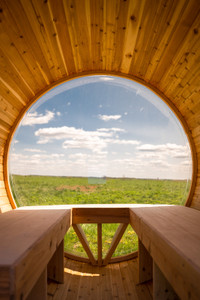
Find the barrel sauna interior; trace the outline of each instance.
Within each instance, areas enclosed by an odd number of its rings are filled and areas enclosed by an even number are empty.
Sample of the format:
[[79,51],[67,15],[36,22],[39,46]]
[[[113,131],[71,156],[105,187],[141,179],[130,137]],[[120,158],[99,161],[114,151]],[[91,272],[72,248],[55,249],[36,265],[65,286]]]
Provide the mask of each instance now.
[[100,0],[0,0],[0,167],[0,211],[3,213],[16,208],[9,186],[8,161],[8,154],[11,140],[18,125],[25,113],[38,98],[46,92],[61,83],[82,76],[99,74],[120,76],[135,80],[157,93],[176,115],[180,121],[187,136],[191,147],[193,166],[192,184],[186,205],[200,211],[200,84],[200,0],[112,0],[108,1]]

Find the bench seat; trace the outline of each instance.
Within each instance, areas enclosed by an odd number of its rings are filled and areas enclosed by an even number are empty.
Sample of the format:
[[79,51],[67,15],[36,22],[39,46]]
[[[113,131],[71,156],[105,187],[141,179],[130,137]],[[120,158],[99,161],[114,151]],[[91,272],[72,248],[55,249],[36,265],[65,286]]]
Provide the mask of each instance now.
[[[151,259],[154,265],[153,279],[154,289],[154,299],[179,299],[200,299],[200,212],[191,208],[180,206],[156,206],[154,207],[138,207],[130,209],[130,223],[137,234],[140,242],[139,247],[139,281],[141,282],[150,279],[151,275]],[[170,291],[172,295],[171,298],[166,294]]]
[[58,281],[62,281],[64,269],[63,268],[63,242],[64,236],[71,224],[71,209],[34,209],[36,210],[28,209],[25,210],[17,209],[0,215],[0,299],[46,299],[46,284],[47,264],[49,271],[49,276]]

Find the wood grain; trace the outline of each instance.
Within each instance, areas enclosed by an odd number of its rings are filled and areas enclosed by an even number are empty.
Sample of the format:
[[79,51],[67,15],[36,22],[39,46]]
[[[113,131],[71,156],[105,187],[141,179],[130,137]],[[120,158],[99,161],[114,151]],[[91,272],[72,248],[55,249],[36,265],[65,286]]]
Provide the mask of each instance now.
[[69,259],[65,259],[65,280],[63,285],[58,285],[51,281],[48,286],[48,300],[79,299],[103,299],[108,300],[112,299],[131,300],[153,300],[151,289],[152,291],[152,282],[138,286],[136,281],[137,275],[137,261],[136,259],[112,265],[108,265],[105,267],[99,267],[90,265],[86,263],[76,262]]
[[[70,210],[30,210],[23,210],[17,209],[0,215],[0,225],[1,229],[0,234],[0,238],[1,242],[0,247],[0,270],[9,272],[9,294],[17,299],[27,296],[46,267],[52,256],[61,242],[70,225]],[[0,282],[3,284],[0,288],[0,293],[4,293],[4,282],[1,278]]]
[[[1,153],[6,152],[3,160],[4,170],[2,180],[8,181],[7,166],[7,152],[14,132],[25,112],[43,93],[57,84],[82,75],[101,74],[124,76],[142,83],[158,93],[179,118],[189,140],[193,158],[193,181],[191,191],[188,198],[187,205],[199,209],[199,198],[196,189],[199,185],[195,181],[196,177],[200,175],[199,161],[200,145],[199,122],[200,114],[199,86],[200,76],[200,2],[195,0],[168,1],[144,0],[126,1],[114,0],[106,1],[102,0],[46,1],[34,0],[30,1],[24,0],[19,1],[1,0],[0,5],[0,141]],[[12,207],[15,208],[15,204],[9,191],[9,186],[6,182],[5,186]]]
[[180,206],[168,206],[164,207],[154,207],[134,208],[130,209],[130,221],[132,226],[143,244],[161,271],[175,291],[181,299],[188,299],[188,295],[190,295],[190,299],[198,299],[200,294],[200,289],[199,285],[200,277],[200,259],[199,255],[200,251],[200,233],[199,229],[200,223],[200,212],[197,210]]

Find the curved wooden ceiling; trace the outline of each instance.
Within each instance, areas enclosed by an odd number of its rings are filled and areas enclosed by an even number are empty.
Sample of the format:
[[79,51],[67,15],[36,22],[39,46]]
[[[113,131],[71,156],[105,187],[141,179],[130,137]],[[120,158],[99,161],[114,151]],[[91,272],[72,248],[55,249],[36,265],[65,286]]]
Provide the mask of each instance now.
[[[159,92],[177,113],[184,123],[188,135],[192,137],[197,153],[197,160],[194,159],[194,164],[198,167],[200,148],[200,56],[200,1],[196,0],[41,0],[0,0],[0,149],[1,153],[0,204],[3,210],[9,209],[10,205],[7,196],[4,183],[6,169],[2,163],[6,161],[8,140],[18,120],[33,100],[49,87],[68,78],[78,75],[98,72],[118,74],[124,74],[136,79],[140,80]],[[199,169],[195,175],[197,180],[191,205],[200,209],[200,178]]]

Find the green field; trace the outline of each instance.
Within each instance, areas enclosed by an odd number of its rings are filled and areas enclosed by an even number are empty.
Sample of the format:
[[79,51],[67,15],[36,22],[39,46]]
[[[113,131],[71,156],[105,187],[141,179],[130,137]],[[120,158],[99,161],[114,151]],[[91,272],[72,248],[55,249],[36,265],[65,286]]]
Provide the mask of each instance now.
[[[122,178],[90,179],[83,177],[80,178],[74,177],[29,176],[12,175],[10,181],[12,192],[18,206],[47,205],[70,204],[130,204],[134,203],[163,204],[170,204],[183,205],[186,201],[190,186],[190,182],[182,180],[158,180],[136,179]],[[114,256],[126,254],[137,249],[137,238],[130,225],[126,231],[122,240],[116,250]],[[86,256],[73,229],[70,229],[65,239],[65,250],[76,254]],[[96,224],[84,224],[82,225],[94,254],[97,255],[97,228]],[[108,249],[118,224],[103,224],[103,252],[104,256]]]

